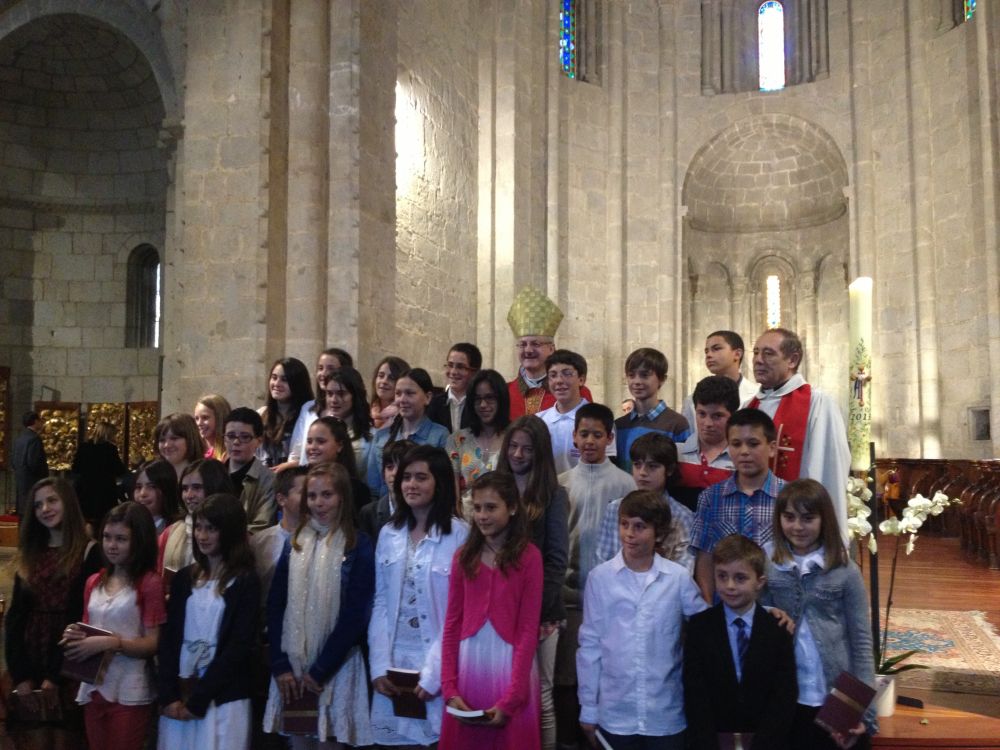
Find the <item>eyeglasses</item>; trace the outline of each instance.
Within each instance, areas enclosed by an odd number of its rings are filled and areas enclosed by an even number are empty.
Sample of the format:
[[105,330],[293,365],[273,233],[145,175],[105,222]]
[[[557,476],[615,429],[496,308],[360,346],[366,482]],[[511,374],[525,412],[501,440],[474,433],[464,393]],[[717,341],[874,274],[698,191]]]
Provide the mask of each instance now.
[[225,440],[233,444],[248,443],[252,441],[255,437],[252,433],[233,433],[229,432],[224,435]]
[[459,372],[464,372],[470,370],[471,368],[464,364],[460,363],[456,363],[446,362],[443,366],[445,370],[455,370]]
[[515,349],[522,350],[530,348],[533,349],[538,349],[547,346],[553,346],[553,341],[528,340],[530,341],[520,341],[515,345]]

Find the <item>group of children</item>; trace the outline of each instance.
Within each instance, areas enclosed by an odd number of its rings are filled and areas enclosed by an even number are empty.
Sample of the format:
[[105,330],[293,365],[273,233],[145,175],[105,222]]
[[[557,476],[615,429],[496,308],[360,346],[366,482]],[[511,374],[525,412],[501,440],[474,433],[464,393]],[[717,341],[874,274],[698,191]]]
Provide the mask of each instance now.
[[[734,474],[701,490],[694,513],[667,489],[678,467],[678,445],[699,437],[657,397],[667,372],[664,355],[647,348],[630,355],[625,372],[642,421],[582,398],[587,363],[577,354],[557,349],[546,362],[555,404],[537,416],[496,417],[505,397],[487,377],[475,383],[473,424],[501,443],[468,482],[427,413],[432,397],[423,370],[395,373],[396,410],[371,402],[386,425],[367,436],[342,419],[370,407],[355,380],[326,374],[321,383],[343,418],[317,413],[305,430],[304,461],[296,460],[290,413],[272,422],[239,412],[222,419],[229,467],[203,458],[179,470],[185,518],[177,519],[178,491],[153,463],[137,475],[133,499],[109,512],[90,546],[74,492],[62,479],[43,480],[33,489],[33,512],[22,525],[22,546],[7,634],[8,664],[22,700],[54,701],[62,659],[110,654],[102,682],[78,688],[91,747],[140,748],[151,731],[151,702],[159,703],[159,748],[246,748],[260,732],[288,737],[292,747],[384,746],[480,748],[575,746],[579,736],[597,748],[716,748],[736,740],[755,748],[821,748],[863,743],[874,727],[870,716],[847,736],[829,736],[812,721],[841,670],[874,682],[864,587],[842,544],[831,498],[811,479],[782,484],[768,468],[777,446],[774,425],[761,411],[738,408],[738,395],[716,377],[694,394],[699,424],[729,413],[722,431]],[[233,453],[252,464],[264,423],[288,450],[269,449],[267,463],[282,470],[257,481],[272,484],[279,524],[257,528],[233,484]],[[261,689],[260,634],[265,634],[266,688]],[[794,622],[794,639],[764,606]],[[356,458],[367,465],[368,487],[357,479]],[[285,394],[280,376],[270,392],[276,405]],[[111,632],[95,635],[73,624],[79,621]],[[396,710],[415,696],[423,711]],[[165,592],[159,573],[175,571]],[[449,416],[468,425],[460,409]]]

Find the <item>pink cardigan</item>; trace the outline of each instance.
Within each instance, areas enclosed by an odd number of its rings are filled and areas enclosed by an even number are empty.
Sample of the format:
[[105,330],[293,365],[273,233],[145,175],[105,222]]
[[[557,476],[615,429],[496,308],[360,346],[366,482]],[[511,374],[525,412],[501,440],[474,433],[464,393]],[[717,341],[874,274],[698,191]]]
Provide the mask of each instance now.
[[450,578],[447,611],[442,638],[442,694],[445,702],[457,694],[459,641],[474,636],[488,620],[501,638],[514,647],[511,685],[497,705],[505,714],[511,715],[525,703],[529,695],[531,669],[538,641],[543,579],[542,557],[538,549],[529,542],[516,567],[509,568],[506,575],[495,569],[481,564],[476,578],[468,579],[459,561],[461,548],[455,554]]

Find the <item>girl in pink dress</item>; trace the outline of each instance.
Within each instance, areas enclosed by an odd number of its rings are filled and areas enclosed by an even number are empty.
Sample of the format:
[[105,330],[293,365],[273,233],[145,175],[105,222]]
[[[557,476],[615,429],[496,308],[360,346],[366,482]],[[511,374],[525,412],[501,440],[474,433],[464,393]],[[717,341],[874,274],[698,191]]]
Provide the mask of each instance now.
[[157,650],[159,629],[166,619],[163,589],[160,577],[155,571],[155,527],[147,510],[136,502],[127,502],[112,509],[106,516],[101,534],[106,569],[89,577],[85,588],[83,622],[110,631],[111,635],[88,635],[75,624],[69,625],[64,633],[65,652],[72,658],[84,659],[100,653],[112,652],[100,685],[81,683],[76,701],[83,705],[87,737],[91,747],[113,750],[141,750],[145,744],[152,714],[150,707],[156,696],[152,671],[152,658]]
[[[447,708],[442,724],[440,750],[510,750],[537,750],[540,746],[539,705],[539,683],[533,660],[537,645],[543,580],[541,554],[529,541],[528,521],[520,505],[519,492],[512,476],[491,472],[478,477],[471,486],[474,525],[464,546],[456,553],[450,580],[447,611],[442,640],[442,692]],[[483,711],[478,718],[455,717],[455,711]]]

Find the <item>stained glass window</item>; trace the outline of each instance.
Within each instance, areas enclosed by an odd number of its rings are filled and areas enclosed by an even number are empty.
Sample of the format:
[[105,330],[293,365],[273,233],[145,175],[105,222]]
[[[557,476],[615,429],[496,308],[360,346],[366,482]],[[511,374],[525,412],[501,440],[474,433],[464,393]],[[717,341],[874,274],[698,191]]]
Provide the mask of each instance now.
[[568,78],[576,78],[578,73],[577,54],[577,33],[578,11],[576,0],[560,0],[561,6],[560,16],[559,57],[562,71]]
[[965,19],[968,20],[972,18],[976,8],[976,0],[964,0],[964,7]]
[[780,278],[776,275],[768,275],[765,282],[766,288],[766,302],[767,328],[772,328],[781,327]]
[[784,10],[782,4],[776,0],[769,0],[758,7],[758,42],[759,86],[761,91],[771,91],[783,89],[785,85],[784,24]]

